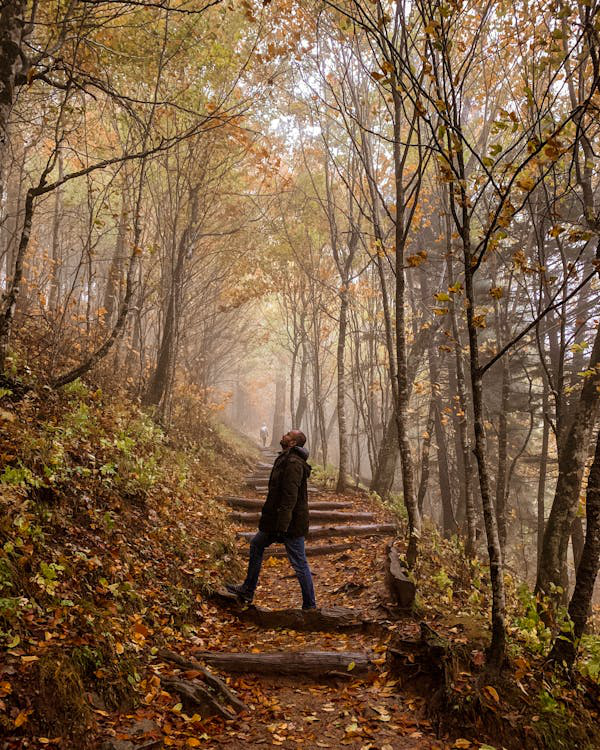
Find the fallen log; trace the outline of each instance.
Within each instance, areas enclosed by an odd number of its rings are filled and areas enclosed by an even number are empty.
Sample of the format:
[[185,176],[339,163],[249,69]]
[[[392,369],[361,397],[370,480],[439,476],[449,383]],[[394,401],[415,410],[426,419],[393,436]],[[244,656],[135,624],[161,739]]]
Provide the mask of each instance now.
[[[305,554],[309,557],[323,556],[347,551],[355,546],[353,542],[346,542],[344,543],[318,545],[305,547]],[[287,553],[282,544],[275,547],[269,547],[265,553],[265,557],[287,557]],[[246,551],[248,551],[250,547],[246,547]]]
[[413,580],[411,579],[408,571],[402,563],[392,542],[388,542],[386,546],[386,574],[385,579],[387,588],[394,603],[402,609],[409,610],[413,608],[416,592],[416,586]]
[[[355,522],[359,523],[364,522],[375,521],[375,517],[372,513],[364,512],[347,512],[332,510],[318,510],[312,509],[309,504],[310,520],[334,522],[338,521],[350,523]],[[257,524],[260,519],[260,513],[256,512],[233,512],[228,516],[231,520],[236,522]]]
[[228,720],[235,719],[235,714],[226,708],[200,683],[178,678],[171,678],[161,677],[161,686],[168,692],[178,694],[186,711],[199,713],[202,718],[207,718],[210,716],[218,715]]
[[[307,538],[311,539],[335,537],[377,536],[381,535],[392,534],[396,533],[396,526],[393,524],[370,524],[368,525],[323,526],[314,526],[309,528]],[[247,539],[251,539],[255,532],[238,532],[238,537]]]
[[[244,479],[244,484],[248,487],[253,489],[260,493],[268,491],[268,477],[248,477]],[[307,487],[309,492],[311,491],[318,493],[322,491],[320,488],[313,484],[309,483]]]
[[167,649],[159,649],[157,656],[164,661],[173,663],[186,670],[191,670],[196,671],[202,674],[207,684],[217,693],[223,696],[226,700],[233,708],[236,713],[248,710],[247,707],[225,683],[221,678],[214,674],[198,661],[187,659],[178,654]]
[[374,667],[367,652],[302,652],[284,651],[282,652],[247,653],[229,653],[201,652],[196,655],[207,663],[215,667],[231,673],[251,673],[267,675],[304,675],[314,677],[326,676],[336,672],[349,673],[353,675],[363,675],[368,672]]
[[323,632],[356,631],[369,630],[374,623],[355,610],[342,607],[325,607],[313,610],[291,609],[272,610],[256,606],[242,604],[236,596],[224,590],[218,590],[211,596],[212,600],[231,611],[239,620],[248,621],[267,629],[282,628],[303,631]]
[[[252,510],[256,509],[260,510],[265,502],[264,498],[250,498],[238,496],[220,496],[215,499],[226,503],[232,507]],[[309,510],[336,510],[351,509],[354,505],[349,501],[314,501],[309,503]]]

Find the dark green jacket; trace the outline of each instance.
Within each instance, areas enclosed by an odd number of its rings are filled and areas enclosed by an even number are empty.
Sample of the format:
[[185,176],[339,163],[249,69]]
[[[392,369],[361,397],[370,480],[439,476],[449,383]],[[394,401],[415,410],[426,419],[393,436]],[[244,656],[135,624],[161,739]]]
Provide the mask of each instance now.
[[279,454],[274,463],[269,480],[267,497],[263,507],[259,524],[259,529],[264,532],[274,534],[285,534],[290,537],[306,536],[308,532],[309,520],[307,481],[312,468],[307,463],[308,451],[300,447],[294,447]]

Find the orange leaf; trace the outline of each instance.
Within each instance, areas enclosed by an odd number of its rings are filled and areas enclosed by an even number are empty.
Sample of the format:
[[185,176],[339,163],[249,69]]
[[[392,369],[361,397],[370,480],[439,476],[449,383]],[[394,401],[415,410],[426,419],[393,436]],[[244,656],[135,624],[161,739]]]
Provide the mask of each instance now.
[[31,712],[31,710],[22,710],[14,720],[14,726],[17,728],[21,726],[27,722],[28,716]]
[[496,703],[500,703],[500,698],[495,688],[489,685],[488,685],[484,687],[484,689],[485,693],[491,697]]

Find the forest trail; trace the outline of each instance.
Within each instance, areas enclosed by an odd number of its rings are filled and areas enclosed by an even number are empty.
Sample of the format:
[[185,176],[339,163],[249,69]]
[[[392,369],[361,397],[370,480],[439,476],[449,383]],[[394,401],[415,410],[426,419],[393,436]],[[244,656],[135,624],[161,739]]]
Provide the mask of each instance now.
[[[285,748],[354,748],[364,750],[430,750],[451,747],[436,739],[431,726],[424,716],[423,700],[401,692],[396,680],[386,672],[386,641],[391,634],[401,632],[404,637],[418,639],[419,625],[409,617],[398,620],[390,616],[389,599],[385,585],[385,544],[381,533],[355,538],[347,531],[343,549],[326,537],[319,545],[311,544],[309,535],[307,545],[319,608],[346,607],[375,624],[362,632],[310,632],[261,626],[236,615],[236,605],[210,607],[209,618],[221,622],[219,652],[257,654],[268,652],[364,652],[372,663],[367,674],[353,675],[352,670],[333,676],[233,674],[227,682],[250,709],[231,721],[218,721],[210,735],[209,747],[245,748],[277,746]],[[278,610],[300,607],[300,593],[297,581],[287,559],[281,557],[282,545],[275,545],[266,553],[255,601],[257,607]],[[322,507],[324,503],[332,503],[339,512],[369,514],[370,520],[387,528],[391,520],[366,497],[341,497],[309,487],[309,503]],[[264,479],[276,454],[264,450],[263,460],[247,484],[260,494],[266,487]],[[206,646],[215,652],[214,637],[191,645],[187,657],[202,659],[208,656]],[[325,545],[332,545],[328,554],[311,555],[311,549]],[[240,557],[247,558],[247,540],[240,536]],[[356,525],[364,525],[364,517],[357,516]],[[247,523],[240,523],[240,531],[249,529]],[[345,519],[343,524],[352,526],[351,519]]]

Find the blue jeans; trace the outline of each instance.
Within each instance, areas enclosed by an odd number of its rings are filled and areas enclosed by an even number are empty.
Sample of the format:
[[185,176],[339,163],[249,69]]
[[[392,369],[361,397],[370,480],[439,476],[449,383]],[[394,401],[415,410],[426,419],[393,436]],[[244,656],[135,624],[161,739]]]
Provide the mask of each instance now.
[[[312,577],[305,551],[304,537],[297,537],[293,538],[285,538],[284,543],[289,561],[297,576],[302,592],[302,608],[304,609],[316,606]],[[259,530],[250,543],[250,551],[247,575],[245,580],[241,587],[248,597],[252,598],[256,589],[261,568],[265,549],[275,542],[275,536]]]

